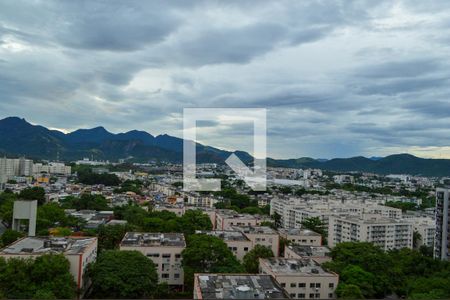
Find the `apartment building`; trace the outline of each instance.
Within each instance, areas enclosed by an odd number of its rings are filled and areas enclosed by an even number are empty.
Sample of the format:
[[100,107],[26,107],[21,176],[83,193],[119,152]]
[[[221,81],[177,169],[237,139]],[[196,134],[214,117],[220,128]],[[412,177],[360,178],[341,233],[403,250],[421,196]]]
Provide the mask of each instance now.
[[54,162],[50,162],[50,163],[46,165],[39,163],[34,164],[32,168],[33,174],[33,175],[37,175],[43,173],[58,175],[70,176],[71,174],[71,166],[67,166],[63,163]]
[[257,245],[265,246],[271,249],[275,257],[279,256],[279,235],[276,231],[269,227],[265,226],[233,226],[233,229],[240,232],[250,240],[252,244],[252,249]]
[[186,245],[184,235],[180,233],[146,233],[128,232],[125,235],[120,244],[120,250],[132,250],[139,251],[153,261],[156,266],[157,272],[159,276],[159,282],[165,282],[172,286],[182,286],[184,282],[184,273],[181,264],[181,252],[185,249]]
[[284,257],[288,259],[304,259],[308,258],[314,260],[320,264],[331,261],[330,250],[328,247],[322,246],[308,246],[294,245],[290,245],[285,247]]
[[434,257],[438,259],[445,260],[449,260],[450,230],[449,221],[450,211],[449,207],[450,203],[449,199],[450,197],[450,188],[438,188],[436,191],[436,208],[435,212],[436,222],[435,236],[434,253]]
[[414,230],[420,234],[420,238],[418,241],[417,247],[424,246],[430,247],[434,247],[434,242],[436,231],[436,222],[434,218],[428,217],[413,217],[406,220],[412,223]]
[[320,234],[308,229],[292,228],[282,228],[277,230],[281,238],[283,238],[293,244],[299,245],[322,246],[322,237]]
[[255,216],[248,214],[240,214],[233,210],[225,209],[221,209],[216,211],[216,220],[215,225],[216,225],[215,229],[220,230],[231,230],[233,226],[257,226],[260,222]]
[[338,285],[339,279],[338,275],[335,273],[325,271],[318,263],[313,260],[308,258],[300,259],[272,258],[260,259],[260,273],[270,275],[285,289],[291,298],[300,299],[335,299],[336,297],[335,291]]
[[333,216],[329,218],[328,235],[328,246],[333,247],[339,243],[344,242],[358,241],[365,242],[370,242],[380,247],[385,250],[408,248],[412,249],[413,229],[413,225],[406,220],[385,218],[378,215],[364,215],[363,217],[347,216]]
[[209,273],[205,274],[194,274],[194,284],[193,299],[203,300],[204,299],[285,299],[289,298],[286,292],[272,276],[268,275],[242,274],[220,274]]
[[86,275],[86,270],[88,265],[96,260],[97,254],[97,238],[77,238],[73,237],[67,238],[59,238],[25,237],[0,250],[0,256],[6,259],[16,258],[20,258],[24,259],[33,258],[46,254],[55,253],[62,253],[70,263],[70,272],[73,276],[78,289],[81,291],[81,296],[89,286],[89,281]]
[[5,157],[0,159],[0,183],[5,183],[9,180],[17,176],[31,176],[33,171],[33,161],[23,158],[14,159]]
[[223,240],[227,245],[230,251],[235,255],[238,260],[242,261],[244,256],[251,250],[253,249],[253,242],[248,238],[241,232],[232,230],[216,230],[214,231],[198,231],[195,233],[201,234],[205,234],[217,237]]

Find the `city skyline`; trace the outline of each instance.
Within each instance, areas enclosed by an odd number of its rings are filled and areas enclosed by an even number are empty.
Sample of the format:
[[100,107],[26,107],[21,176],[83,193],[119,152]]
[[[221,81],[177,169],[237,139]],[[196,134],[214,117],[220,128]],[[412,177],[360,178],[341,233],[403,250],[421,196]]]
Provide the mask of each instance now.
[[[450,150],[446,138],[450,132],[448,74],[447,69],[449,44],[447,35],[450,6],[444,1],[435,1],[431,6],[420,2],[382,1],[376,3],[344,2],[259,2],[257,7],[250,1],[205,2],[107,2],[14,2],[0,3],[0,65],[2,69],[0,84],[2,95],[0,118],[18,116],[40,125],[65,131],[102,126],[115,133],[138,129],[156,135],[165,133],[182,138],[182,111],[184,107],[268,108],[268,156],[278,158],[312,157],[317,158],[349,157],[363,155],[367,157],[403,153],[432,158],[450,158]],[[223,149],[239,149],[251,152],[250,127],[211,124],[204,127],[199,141]]]

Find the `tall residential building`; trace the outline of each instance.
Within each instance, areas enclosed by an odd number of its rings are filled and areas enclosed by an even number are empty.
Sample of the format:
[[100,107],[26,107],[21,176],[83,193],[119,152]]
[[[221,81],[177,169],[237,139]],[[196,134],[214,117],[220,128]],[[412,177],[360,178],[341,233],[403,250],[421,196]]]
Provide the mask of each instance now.
[[408,248],[412,249],[413,237],[413,225],[406,220],[402,219],[398,220],[384,217],[377,215],[364,215],[363,217],[347,216],[333,216],[329,218],[328,239],[328,244],[331,248],[342,242],[351,242],[355,241],[370,242],[386,251],[394,249]]
[[436,225],[434,251],[434,257],[438,259],[445,260],[449,259],[449,220],[449,206],[450,188],[438,188],[436,191]]
[[153,261],[156,266],[157,272],[159,276],[159,282],[167,282],[168,285],[175,286],[182,286],[184,282],[184,273],[181,264],[181,254],[186,246],[184,235],[180,233],[145,233],[127,232],[120,245],[120,250],[135,250],[140,252]]

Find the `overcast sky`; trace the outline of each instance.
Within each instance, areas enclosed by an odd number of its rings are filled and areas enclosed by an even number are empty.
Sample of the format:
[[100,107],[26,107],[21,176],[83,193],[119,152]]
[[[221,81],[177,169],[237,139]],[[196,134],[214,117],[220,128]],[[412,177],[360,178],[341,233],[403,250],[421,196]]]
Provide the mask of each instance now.
[[[244,1],[32,1],[0,1],[0,117],[15,116],[23,117],[32,123],[68,131],[102,125],[111,132],[122,132],[134,129],[145,130],[155,135],[165,133],[182,137],[182,110],[187,107],[268,108],[268,148],[270,156],[280,158],[308,156],[318,158],[347,157],[359,155],[376,156],[407,152],[424,157],[450,157],[450,85],[450,1]],[[199,141],[221,148],[251,150],[251,124],[218,125],[211,122],[201,127]]]

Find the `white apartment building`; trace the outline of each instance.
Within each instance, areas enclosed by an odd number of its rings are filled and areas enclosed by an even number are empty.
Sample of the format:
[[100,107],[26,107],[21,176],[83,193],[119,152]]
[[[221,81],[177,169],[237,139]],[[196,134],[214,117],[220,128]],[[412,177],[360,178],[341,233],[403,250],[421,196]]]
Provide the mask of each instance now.
[[418,244],[417,246],[419,247],[424,245],[428,247],[434,247],[434,242],[436,230],[436,220],[430,217],[414,217],[412,218],[405,219],[408,221],[413,225],[414,231],[418,232],[420,235],[420,239],[418,240]]
[[33,167],[32,171],[34,176],[41,174],[41,173],[45,173],[53,175],[59,175],[70,176],[71,174],[71,166],[67,166],[63,163],[54,162],[50,162],[50,163],[46,165],[39,163],[34,164]]
[[159,282],[166,282],[172,286],[182,286],[184,283],[184,273],[181,264],[181,252],[185,249],[186,245],[184,235],[180,233],[147,233],[127,232],[120,244],[120,250],[135,250],[140,252],[153,261],[156,266],[157,272],[159,276]]
[[266,259],[260,259],[260,273],[270,275],[287,291],[291,298],[298,299],[336,299],[335,291],[338,285],[339,279],[338,275],[335,273],[325,271],[318,263],[311,259],[297,259],[275,258],[270,258]]
[[33,161],[24,158],[14,159],[3,157],[5,158],[0,158],[0,183],[5,183],[9,180],[17,176],[31,176],[33,169]]
[[233,226],[254,226],[258,225],[261,221],[254,216],[249,214],[241,214],[229,209],[221,209],[216,211],[216,220],[215,225],[216,225],[215,229],[220,230],[231,230]]
[[322,246],[322,237],[320,234],[308,229],[292,228],[284,229],[286,228],[281,228],[277,230],[280,236],[280,237],[285,239],[293,244],[299,245],[310,246]]
[[97,238],[77,238],[73,237],[67,238],[53,238],[31,237],[25,237],[0,250],[0,256],[6,259],[15,258],[23,258],[21,259],[35,258],[44,254],[57,253],[62,253],[70,263],[70,272],[73,276],[78,289],[81,291],[82,296],[90,284],[86,274],[87,266],[96,260],[97,254]]
[[413,227],[407,220],[386,218],[378,215],[364,215],[363,217],[349,216],[333,216],[329,218],[328,235],[328,246],[333,247],[339,243],[357,241],[366,242],[370,242],[380,247],[385,250],[408,248],[412,249]]
[[252,249],[257,245],[265,246],[271,249],[275,257],[279,256],[279,235],[276,231],[269,227],[265,226],[243,226],[239,227],[234,225],[233,229],[240,232],[251,241],[252,245]]

